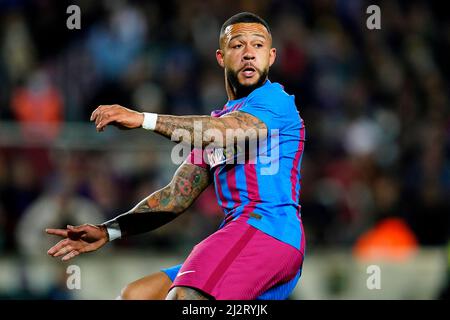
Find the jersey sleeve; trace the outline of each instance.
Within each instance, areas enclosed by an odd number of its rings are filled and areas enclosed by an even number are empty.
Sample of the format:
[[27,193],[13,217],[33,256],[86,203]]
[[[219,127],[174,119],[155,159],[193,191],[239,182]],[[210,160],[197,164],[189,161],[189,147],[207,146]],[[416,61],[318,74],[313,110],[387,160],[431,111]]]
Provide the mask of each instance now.
[[256,117],[264,123],[269,130],[274,129],[282,129],[292,121],[292,117],[289,113],[290,96],[283,93],[272,90],[258,90],[254,92],[255,94],[250,96],[246,102],[239,110],[250,114]]
[[205,161],[203,157],[203,150],[199,148],[194,148],[188,156],[184,162],[184,163],[191,164],[198,166],[202,168],[209,169],[209,166]]

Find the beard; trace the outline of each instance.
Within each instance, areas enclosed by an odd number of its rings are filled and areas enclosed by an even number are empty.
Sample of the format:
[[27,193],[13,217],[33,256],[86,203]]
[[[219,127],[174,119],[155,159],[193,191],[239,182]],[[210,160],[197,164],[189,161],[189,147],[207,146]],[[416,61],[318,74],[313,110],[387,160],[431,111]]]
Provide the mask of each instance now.
[[227,78],[229,82],[234,90],[236,98],[237,99],[248,96],[252,91],[262,86],[267,78],[268,74],[268,68],[261,70],[255,68],[255,69],[259,76],[258,80],[254,84],[248,85],[244,85],[239,82],[238,75],[240,71],[235,71],[231,69],[227,69],[226,72]]

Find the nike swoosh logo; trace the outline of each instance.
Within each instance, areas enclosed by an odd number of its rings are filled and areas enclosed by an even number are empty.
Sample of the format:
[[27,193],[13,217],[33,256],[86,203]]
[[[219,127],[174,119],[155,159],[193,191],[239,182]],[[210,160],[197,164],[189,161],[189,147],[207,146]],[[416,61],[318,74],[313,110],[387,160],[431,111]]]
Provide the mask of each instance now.
[[176,277],[178,277],[188,273],[192,273],[196,271],[193,270],[189,270],[191,271],[186,271],[179,273],[178,273]]

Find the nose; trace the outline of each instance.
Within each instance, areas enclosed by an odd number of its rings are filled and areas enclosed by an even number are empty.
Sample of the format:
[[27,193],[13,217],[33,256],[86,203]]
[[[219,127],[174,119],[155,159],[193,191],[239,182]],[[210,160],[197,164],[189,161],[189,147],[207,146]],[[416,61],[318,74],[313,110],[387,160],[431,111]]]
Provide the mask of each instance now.
[[250,60],[254,60],[255,58],[255,53],[252,47],[251,46],[247,46],[245,51],[244,54],[243,59],[248,61]]

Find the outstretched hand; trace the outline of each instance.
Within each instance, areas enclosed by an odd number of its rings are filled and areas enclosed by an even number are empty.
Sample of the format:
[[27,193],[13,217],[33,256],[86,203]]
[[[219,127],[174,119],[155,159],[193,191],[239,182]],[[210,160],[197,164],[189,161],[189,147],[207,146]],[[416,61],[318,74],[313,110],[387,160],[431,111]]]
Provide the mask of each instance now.
[[141,127],[144,119],[144,114],[124,107],[119,105],[101,105],[95,109],[91,115],[90,121],[95,121],[97,131],[103,131],[108,124],[113,125],[121,129],[131,129]]
[[62,260],[65,261],[69,260],[82,253],[94,251],[100,248],[108,242],[108,235],[106,227],[99,225],[85,224],[80,226],[72,226],[68,225],[66,229],[45,229],[46,233],[63,237],[64,239],[59,242],[48,250],[48,254],[54,257],[63,256]]

